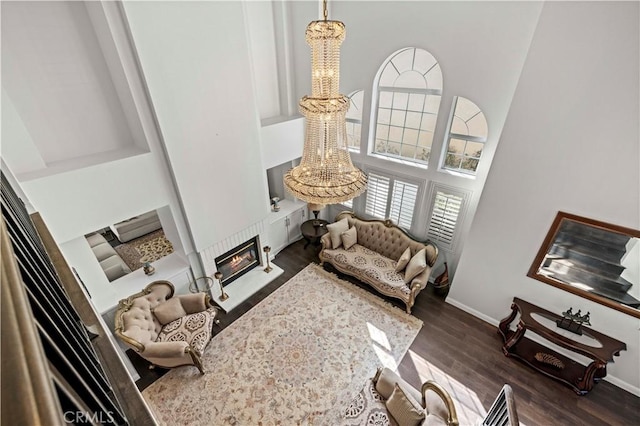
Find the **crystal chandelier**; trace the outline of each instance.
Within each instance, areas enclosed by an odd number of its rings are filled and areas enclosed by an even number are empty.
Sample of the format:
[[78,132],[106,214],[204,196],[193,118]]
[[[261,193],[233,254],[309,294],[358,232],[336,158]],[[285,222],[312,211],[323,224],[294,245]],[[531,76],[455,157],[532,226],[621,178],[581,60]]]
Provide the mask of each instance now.
[[327,3],[323,0],[324,20],[313,21],[307,26],[305,37],[312,50],[312,94],[301,99],[299,105],[300,112],[305,116],[306,122],[304,147],[300,165],[288,171],[284,177],[284,185],[295,197],[308,203],[323,205],[341,203],[357,197],[366,189],[367,176],[352,164],[348,149],[345,117],[350,103],[347,97],[339,93],[339,47],[345,37],[345,27],[342,22],[327,20]]

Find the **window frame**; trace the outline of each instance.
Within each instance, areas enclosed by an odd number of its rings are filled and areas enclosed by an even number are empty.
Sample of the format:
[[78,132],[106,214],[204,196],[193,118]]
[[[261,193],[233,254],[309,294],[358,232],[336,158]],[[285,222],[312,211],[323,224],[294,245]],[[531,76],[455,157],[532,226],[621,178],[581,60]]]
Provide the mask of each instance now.
[[[440,162],[439,171],[443,171],[457,174],[474,179],[477,175],[484,152],[487,145],[489,129],[484,112],[476,103],[467,98],[460,96],[454,96],[450,112],[449,119],[447,123],[445,140],[443,144]],[[455,114],[459,98],[463,98],[472,103],[478,108],[478,112],[467,120],[467,121],[481,113],[487,126],[487,135],[483,137],[462,134],[452,132],[453,122],[456,116]],[[468,142],[481,143],[483,147],[481,155],[477,158],[478,164],[475,171],[464,169],[461,166],[465,158],[469,158],[476,159],[473,157],[466,157],[463,150],[460,166],[457,168],[446,166],[447,157],[449,154],[449,149],[452,139],[456,139],[465,141],[465,147]]]
[[[385,69],[390,65],[395,67],[392,60],[402,53],[411,49],[415,52],[419,50],[424,52],[431,56],[435,62],[430,68],[420,74],[424,76],[437,66],[440,70],[442,78],[442,71],[440,64],[431,53],[424,49],[417,47],[406,47],[395,52],[386,59],[379,68],[374,81],[373,95],[371,105],[371,114],[367,155],[387,161],[391,161],[416,167],[427,169],[433,152],[438,118],[442,102],[443,88],[411,88],[380,85],[380,79]],[[380,98],[383,92],[394,94],[401,93],[422,95],[425,97],[421,113],[421,121],[417,129],[410,127],[409,129],[418,132],[418,141],[415,146],[416,154],[418,149],[423,148],[419,144],[420,132],[426,130],[420,128],[425,114],[434,115],[434,122],[428,156],[426,160],[417,159],[415,153],[413,158],[386,152],[382,153],[376,151],[376,144],[378,140],[378,125],[386,125],[392,128],[391,121],[387,124],[379,123]],[[405,109],[394,108],[393,103],[389,109],[391,113],[395,110],[404,111],[404,120],[401,139],[398,143],[402,151],[404,135],[407,128],[406,123],[408,112],[418,112],[410,110],[408,104]],[[430,96],[439,96],[438,106],[435,112],[431,113],[425,109]],[[386,141],[390,142],[387,136]],[[409,71],[417,71],[413,69]]]
[[[364,110],[364,89],[359,89],[352,92],[347,96],[350,101],[350,106],[349,110],[351,109],[351,105],[357,105],[353,103],[353,98],[361,93],[362,95],[362,102],[360,106],[356,107],[360,114],[360,118],[359,119],[348,117],[348,111],[345,119],[346,123],[350,123],[360,126],[360,131],[358,143],[357,147],[349,144],[349,140],[347,143],[347,147],[350,152],[359,153],[361,152],[362,140],[362,118]],[[348,130],[346,135],[351,136]]]
[[375,168],[369,168],[365,171],[370,178],[371,174],[389,179],[388,189],[385,201],[385,217],[374,216],[367,211],[367,203],[369,195],[369,189],[363,194],[362,207],[362,214],[366,217],[371,219],[384,220],[389,219],[391,213],[395,182],[397,181],[406,184],[416,186],[416,194],[411,216],[411,223],[408,227],[393,219],[393,223],[401,228],[411,232],[416,227],[418,218],[417,211],[422,204],[423,200],[423,195],[426,182],[423,180],[400,174],[393,173]]

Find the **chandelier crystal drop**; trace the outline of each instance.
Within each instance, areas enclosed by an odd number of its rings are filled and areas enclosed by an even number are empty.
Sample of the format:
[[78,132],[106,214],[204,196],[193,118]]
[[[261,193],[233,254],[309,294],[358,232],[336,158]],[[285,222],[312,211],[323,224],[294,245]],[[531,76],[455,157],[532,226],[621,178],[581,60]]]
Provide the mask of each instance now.
[[288,171],[283,178],[285,186],[295,197],[308,203],[323,205],[341,203],[354,198],[363,193],[366,188],[367,179],[365,174],[353,165],[348,149],[345,117],[351,100],[339,93],[339,48],[345,37],[345,27],[342,22],[327,20],[326,0],[324,6],[324,20],[310,22],[306,30],[306,40],[312,51],[312,92],[310,96],[304,96],[299,103],[299,110],[304,115],[306,123],[304,148],[300,165]]

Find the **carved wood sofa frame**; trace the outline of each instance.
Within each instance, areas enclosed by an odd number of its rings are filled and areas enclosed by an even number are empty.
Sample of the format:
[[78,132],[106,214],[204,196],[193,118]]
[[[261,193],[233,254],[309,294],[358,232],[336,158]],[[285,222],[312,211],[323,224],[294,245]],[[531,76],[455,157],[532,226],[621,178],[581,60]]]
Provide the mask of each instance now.
[[[149,299],[148,314],[147,321],[153,321],[156,336],[163,327],[158,321],[153,314],[153,309],[161,303],[170,299],[174,296],[175,290],[171,282],[164,280],[159,280],[151,283],[139,292],[119,301],[119,304],[115,314],[115,335],[138,353],[138,354],[152,363],[152,367],[156,365],[166,368],[171,368],[186,365],[193,365],[197,367],[201,374],[204,374],[204,369],[202,364],[201,355],[192,346],[189,341],[184,349],[184,356],[181,357],[169,356],[164,361],[162,356],[145,357],[145,352],[150,344],[155,344],[160,342],[150,341],[147,345],[125,334],[125,322],[123,318],[134,306],[136,299],[146,297],[155,292],[161,287],[166,287],[164,294],[159,292],[159,297],[154,301]],[[217,317],[218,308],[212,304],[209,294],[203,294],[203,302],[205,310],[215,310],[213,322],[219,324]],[[173,342],[162,342],[165,343],[175,343]]]
[[396,225],[390,219],[382,220],[370,220],[359,218],[354,212],[344,211],[337,215],[336,222],[346,217],[350,227],[355,226],[357,233],[357,243],[396,263],[408,246],[411,248],[411,257],[423,248],[427,248],[427,266],[425,270],[414,278],[408,284],[404,283],[397,286],[391,286],[369,273],[361,273],[350,265],[342,264],[335,259],[327,250],[332,250],[329,232],[321,238],[322,247],[319,256],[322,265],[326,262],[330,263],[340,272],[353,276],[361,281],[370,285],[380,293],[403,301],[406,305],[406,310],[409,314],[415,302],[416,296],[426,287],[433,267],[438,256],[438,248],[431,242],[420,242]]

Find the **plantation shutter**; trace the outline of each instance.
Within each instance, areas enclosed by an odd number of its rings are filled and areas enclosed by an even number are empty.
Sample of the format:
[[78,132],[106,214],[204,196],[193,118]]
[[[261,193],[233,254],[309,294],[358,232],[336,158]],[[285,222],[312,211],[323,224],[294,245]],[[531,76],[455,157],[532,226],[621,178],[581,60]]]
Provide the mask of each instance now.
[[464,200],[463,196],[446,193],[437,189],[435,196],[431,218],[428,227],[428,237],[439,242],[445,247],[452,248],[453,246],[456,229],[460,212],[461,212]]
[[393,186],[393,190],[390,208],[389,218],[395,221],[399,226],[407,229],[411,228],[412,220],[418,192],[418,185],[395,180]]
[[365,212],[374,217],[385,219],[386,217],[390,183],[390,178],[370,172],[368,176],[367,194]]

